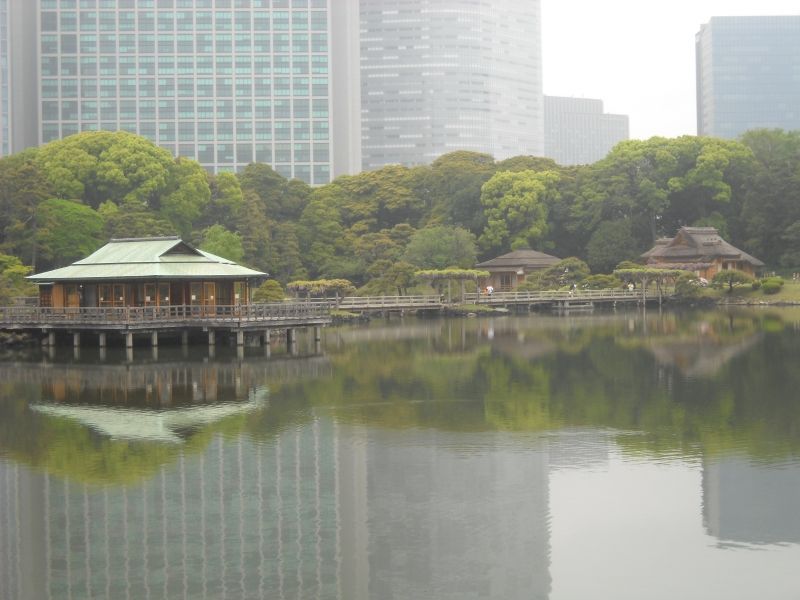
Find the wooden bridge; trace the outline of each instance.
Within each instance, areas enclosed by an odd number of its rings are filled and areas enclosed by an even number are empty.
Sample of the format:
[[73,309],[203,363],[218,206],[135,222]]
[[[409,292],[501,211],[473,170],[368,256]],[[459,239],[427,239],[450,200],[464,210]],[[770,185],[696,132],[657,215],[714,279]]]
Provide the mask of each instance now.
[[658,296],[639,290],[616,289],[584,290],[556,290],[495,292],[491,294],[481,293],[466,293],[465,302],[471,304],[480,304],[492,306],[516,306],[525,305],[529,306],[548,305],[563,308],[586,306],[597,304],[632,303],[642,303],[657,300]]
[[[159,333],[179,333],[186,344],[190,331],[201,332],[208,335],[208,344],[214,346],[217,332],[235,334],[237,346],[244,346],[246,335],[258,334],[265,345],[269,344],[271,330],[287,330],[287,344],[292,345],[297,328],[314,328],[315,342],[321,340],[321,327],[332,323],[331,310],[336,309],[362,313],[416,311],[439,311],[458,302],[449,302],[441,295],[425,295],[350,297],[301,300],[289,302],[227,306],[181,305],[154,307],[51,308],[25,305],[0,307],[0,331],[26,331],[45,335],[44,345],[54,345],[56,332],[72,333],[75,347],[79,346],[81,333],[98,335],[100,347],[105,347],[108,334],[124,334],[126,347],[133,347],[133,334],[150,334],[153,347],[157,346]],[[530,307],[548,305],[565,310],[591,307],[596,304],[624,302],[639,303],[655,300],[656,296],[638,290],[611,289],[603,290],[547,291],[478,293],[465,293],[464,303],[501,307]]]

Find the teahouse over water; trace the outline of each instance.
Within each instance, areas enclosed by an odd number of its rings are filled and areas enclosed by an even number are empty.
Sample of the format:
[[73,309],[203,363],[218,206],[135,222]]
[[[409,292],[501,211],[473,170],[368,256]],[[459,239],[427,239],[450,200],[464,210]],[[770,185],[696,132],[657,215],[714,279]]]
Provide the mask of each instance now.
[[662,238],[656,241],[656,245],[641,256],[649,265],[660,266],[691,271],[702,277],[710,279],[717,273],[723,270],[740,270],[752,275],[759,269],[764,266],[763,262],[731,245],[720,236],[716,228],[710,227],[682,227],[673,238]]
[[176,237],[114,239],[91,255],[68,266],[27,277],[39,285],[39,302],[42,307],[129,307],[185,305],[196,306],[236,305],[249,303],[251,286],[258,280],[265,278],[267,274],[244,267],[234,262],[195,248]]

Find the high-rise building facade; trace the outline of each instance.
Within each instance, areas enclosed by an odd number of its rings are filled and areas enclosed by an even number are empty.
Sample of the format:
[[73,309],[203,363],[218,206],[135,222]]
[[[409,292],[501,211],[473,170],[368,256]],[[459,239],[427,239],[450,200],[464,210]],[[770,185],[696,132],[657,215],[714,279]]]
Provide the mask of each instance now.
[[[235,170],[255,161],[272,165],[280,174],[317,184],[329,182],[333,171],[332,102],[334,84],[331,70],[332,0],[5,0],[14,15],[26,5],[35,7],[34,25],[27,36],[35,40],[33,74],[38,99],[35,143],[45,143],[87,130],[123,130],[141,134],[174,154],[194,158],[211,171]],[[344,153],[341,157],[338,172],[354,172],[360,168],[360,157]],[[11,44],[11,54],[24,54],[18,45]]]
[[751,129],[763,128],[800,129],[800,16],[765,16],[761,17],[712,17],[708,23],[703,25],[696,37],[697,110],[698,134],[732,139]]
[[389,164],[426,164],[443,154],[457,150],[470,150],[490,153],[499,159],[517,155],[541,155],[543,151],[543,132],[541,26],[541,0],[360,0],[361,17],[362,163],[366,170]]
[[590,164],[604,158],[617,143],[629,139],[629,120],[627,115],[610,114],[603,112],[603,100],[552,96],[544,96],[545,130],[545,148],[544,155],[563,165]]
[[36,2],[25,0],[0,0],[0,156],[5,156],[37,144],[38,118],[37,102],[36,19]]

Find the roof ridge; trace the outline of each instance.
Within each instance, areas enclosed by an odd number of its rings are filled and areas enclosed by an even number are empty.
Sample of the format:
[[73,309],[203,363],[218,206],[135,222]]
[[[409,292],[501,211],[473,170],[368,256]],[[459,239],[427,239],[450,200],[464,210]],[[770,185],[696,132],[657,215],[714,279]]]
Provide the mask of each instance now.
[[181,240],[180,236],[158,236],[154,237],[141,237],[119,238],[111,238],[108,243],[127,242],[159,241],[166,241]]

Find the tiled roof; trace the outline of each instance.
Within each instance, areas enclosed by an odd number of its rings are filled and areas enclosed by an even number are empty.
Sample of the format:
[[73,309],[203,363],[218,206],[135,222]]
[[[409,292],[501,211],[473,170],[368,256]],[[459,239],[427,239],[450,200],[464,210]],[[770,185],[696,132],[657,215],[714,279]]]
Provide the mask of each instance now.
[[40,282],[75,280],[168,279],[195,278],[238,278],[263,277],[268,274],[247,268],[227,259],[194,248],[176,237],[160,238],[133,238],[113,240],[89,256],[66,267],[29,276],[30,280]]

